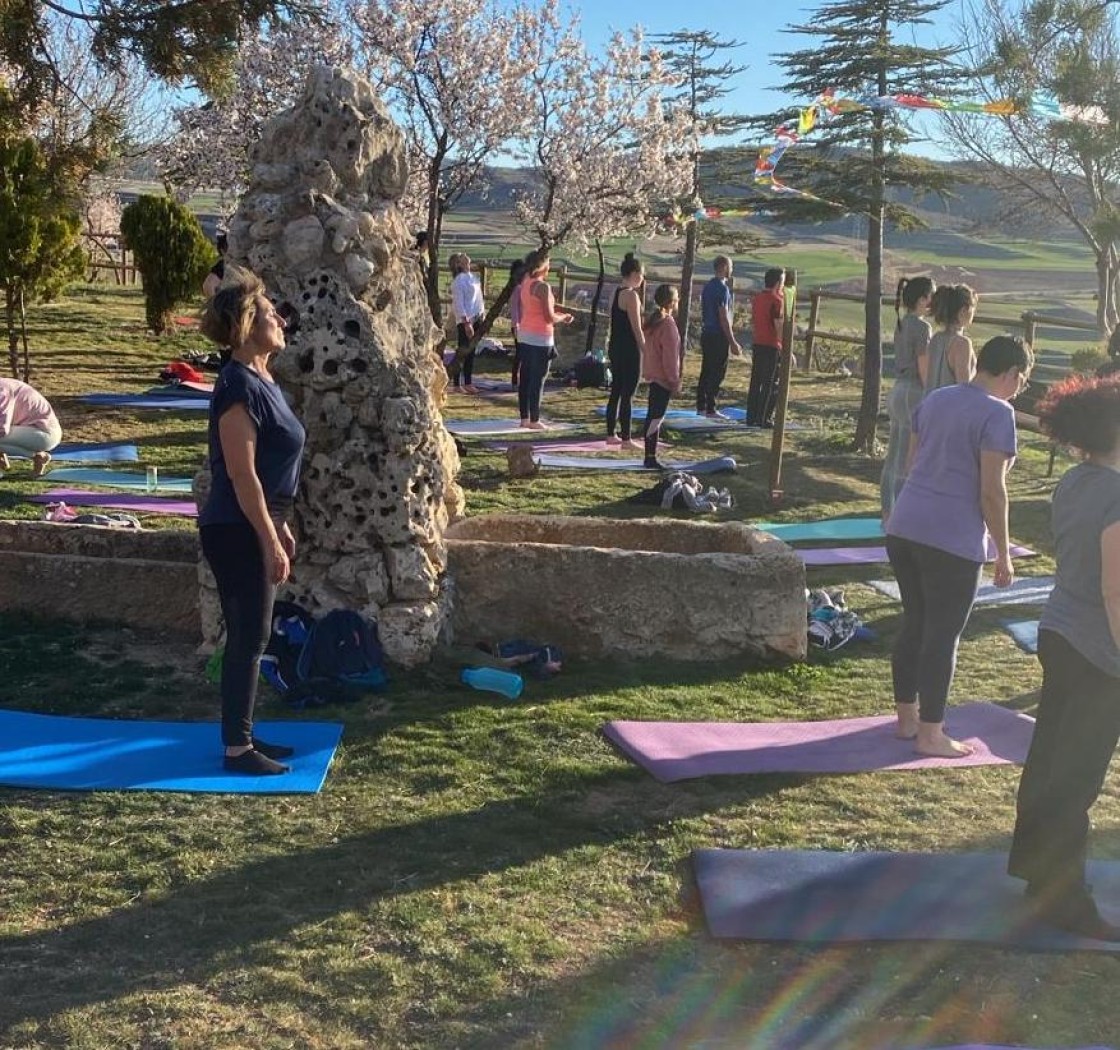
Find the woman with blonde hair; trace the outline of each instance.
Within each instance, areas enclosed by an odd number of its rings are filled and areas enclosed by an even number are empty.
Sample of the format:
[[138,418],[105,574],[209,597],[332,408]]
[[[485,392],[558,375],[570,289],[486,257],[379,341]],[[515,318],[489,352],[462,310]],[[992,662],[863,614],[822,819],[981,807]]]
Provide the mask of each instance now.
[[289,769],[277,760],[291,755],[292,749],[264,743],[251,735],[260,659],[270,636],[273,603],[277,586],[287,580],[296,544],[286,519],[297,491],[305,434],[270,370],[270,358],[285,346],[285,324],[255,275],[229,268],[222,286],[208,303],[202,321],[202,333],[232,353],[216,381],[210,408],[208,439],[212,483],[208,498],[199,515],[200,544],[217,584],[227,634],[220,685],[225,769],[252,775],[281,774]]

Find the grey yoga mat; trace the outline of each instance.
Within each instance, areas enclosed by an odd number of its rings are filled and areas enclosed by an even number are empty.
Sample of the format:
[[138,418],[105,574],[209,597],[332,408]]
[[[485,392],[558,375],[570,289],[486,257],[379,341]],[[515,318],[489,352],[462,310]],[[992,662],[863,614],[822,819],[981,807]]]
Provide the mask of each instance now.
[[[999,589],[990,583],[981,584],[974,605],[1045,604],[1053,588],[1054,576],[1041,576],[1039,577],[1020,577],[1008,588]],[[869,585],[876,590],[896,600],[901,600],[897,582],[892,580],[885,581],[871,581]]]
[[[814,944],[871,941],[947,941],[982,943],[1034,950],[1120,952],[1120,944],[1079,938],[1040,923],[1027,910],[1022,882],[1007,876],[1005,854],[910,853],[705,849],[693,851],[693,862],[708,929],[715,937]],[[1088,878],[1104,917],[1114,920],[1120,917],[1120,861],[1089,861]]]
[[[541,467],[573,470],[578,471],[592,470],[597,471],[631,471],[656,470],[660,468],[645,467],[643,459],[623,459],[594,458],[585,456],[573,456],[534,452],[533,458]],[[698,475],[737,470],[736,461],[731,457],[719,457],[711,460],[685,462],[663,461],[662,468],[665,472],[682,471]]]

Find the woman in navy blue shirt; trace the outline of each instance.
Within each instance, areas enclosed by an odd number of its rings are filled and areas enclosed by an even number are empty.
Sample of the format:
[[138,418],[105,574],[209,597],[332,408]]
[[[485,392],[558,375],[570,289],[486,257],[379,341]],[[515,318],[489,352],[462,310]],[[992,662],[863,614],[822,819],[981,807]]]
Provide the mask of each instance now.
[[225,769],[255,775],[285,773],[289,768],[277,761],[290,755],[292,749],[268,744],[252,736],[253,714],[260,659],[270,636],[272,608],[277,586],[287,580],[296,544],[286,519],[296,494],[305,433],[270,371],[270,357],[285,346],[284,323],[255,275],[227,268],[227,279],[209,302],[202,321],[202,332],[220,345],[230,347],[231,355],[216,381],[210,411],[208,438],[212,484],[209,497],[199,516],[201,547],[216,579],[226,630],[226,644],[221,675],[222,731]]

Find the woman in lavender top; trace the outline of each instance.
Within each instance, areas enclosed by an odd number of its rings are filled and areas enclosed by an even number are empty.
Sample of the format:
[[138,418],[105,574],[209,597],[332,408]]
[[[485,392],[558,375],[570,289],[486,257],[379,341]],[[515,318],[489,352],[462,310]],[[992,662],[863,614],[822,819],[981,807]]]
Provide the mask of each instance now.
[[1023,388],[1034,361],[1030,349],[1018,338],[998,336],[982,347],[974,380],[929,392],[914,414],[910,472],[886,524],[888,554],[898,582],[903,605],[902,626],[891,658],[899,737],[913,739],[918,753],[940,757],[962,757],[971,749],[947,736],[942,725],[960,637],[969,618],[989,544],[995,548],[994,585],[1007,588],[1015,578],[1009,550],[1007,475],[1016,454],[1014,411],[1008,402]]
[[1079,936],[1120,941],[1120,928],[1101,916],[1084,878],[1091,809],[1099,794],[1120,736],[1120,376],[1103,379],[1073,378],[1053,388],[1038,410],[1042,426],[1051,439],[1080,451],[1083,461],[1065,474],[1053,493],[1051,516],[1057,566],[1055,586],[1041,618],[1038,651],[1044,674],[1034,733],[1018,790],[1017,817],[1008,868],[1010,874],[1027,881],[1027,893],[1040,919]]

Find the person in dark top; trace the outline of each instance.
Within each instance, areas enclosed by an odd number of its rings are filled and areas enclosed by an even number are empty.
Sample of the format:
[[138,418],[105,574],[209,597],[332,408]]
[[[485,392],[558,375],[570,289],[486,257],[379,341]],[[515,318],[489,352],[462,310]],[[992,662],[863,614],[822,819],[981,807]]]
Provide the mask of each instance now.
[[262,282],[252,274],[232,269],[208,304],[200,326],[204,335],[232,351],[217,380],[211,402],[208,433],[208,451],[212,482],[208,499],[199,514],[201,548],[216,580],[226,631],[226,644],[221,674],[222,736],[225,769],[255,775],[285,773],[289,768],[276,760],[292,754],[291,749],[265,743],[252,736],[253,714],[260,659],[270,635],[272,608],[277,586],[287,580],[296,544],[286,519],[297,490],[305,433],[270,371],[270,357],[285,346],[284,322],[265,294]]
[[781,327],[784,310],[784,271],[780,268],[770,268],[764,274],[764,288],[752,297],[752,364],[747,403],[747,416],[749,425],[769,428],[773,426],[773,414],[775,409],[780,375]]
[[1016,821],[1008,865],[1008,873],[1027,882],[1027,894],[1037,918],[1075,935],[1107,941],[1120,941],[1120,927],[1101,916],[1086,880],[1086,856],[1090,826],[1089,812],[1099,795],[1120,735],[1120,377],[1087,379],[1076,376],[1052,388],[1038,409],[1042,428],[1055,442],[1078,449],[1083,460],[1065,474],[1053,492],[1051,514],[1056,563],[1055,585],[1040,621],[1038,648],[1043,677],[1033,737],[1018,789]]
[[741,349],[732,332],[732,294],[728,284],[732,271],[732,262],[727,256],[717,256],[713,263],[714,277],[706,283],[701,296],[702,326],[701,331],[701,370],[697,385],[697,413],[714,418],[726,418],[717,410],[716,401],[726,373],[729,355],[740,356]]
[[203,287],[203,295],[208,299],[213,296],[221,285],[225,272],[225,256],[228,249],[228,235],[224,232],[219,232],[215,239],[215,246],[219,253],[219,259],[211,268],[204,280]]
[[631,253],[627,253],[620,266],[621,282],[612,299],[608,348],[608,358],[611,369],[611,384],[606,416],[607,443],[629,448],[638,447],[632,440],[632,401],[640,379],[644,340],[639,290],[644,279],[643,263]]

